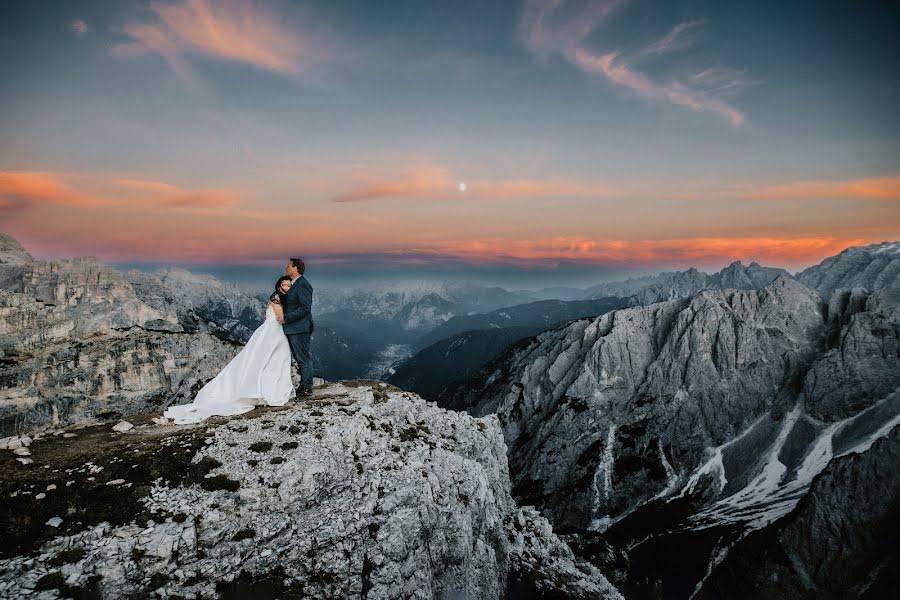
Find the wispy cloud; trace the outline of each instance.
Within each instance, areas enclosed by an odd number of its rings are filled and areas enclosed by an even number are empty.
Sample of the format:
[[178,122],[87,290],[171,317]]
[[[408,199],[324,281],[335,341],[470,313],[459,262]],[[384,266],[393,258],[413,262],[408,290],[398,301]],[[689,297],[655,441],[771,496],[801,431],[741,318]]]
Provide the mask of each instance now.
[[718,80],[713,87],[708,84],[714,73],[711,69],[704,75],[687,76],[685,81],[655,81],[634,67],[634,63],[682,49],[694,42],[706,19],[687,21],[677,24],[666,35],[643,47],[629,53],[620,48],[600,53],[591,50],[587,42],[588,37],[607,20],[612,11],[623,3],[615,0],[582,5],[573,17],[565,18],[560,15],[564,0],[526,0],[519,26],[519,33],[526,46],[541,58],[557,53],[585,72],[602,76],[612,83],[625,88],[639,96],[653,100],[675,104],[699,112],[712,112],[726,118],[734,127],[746,123],[744,113],[721,98],[727,90],[732,92],[749,83],[735,72],[720,70],[715,74]]
[[102,205],[102,201],[91,195],[82,193],[69,185],[63,175],[49,172],[22,172],[9,171],[0,173],[0,198],[6,199],[8,206],[22,208],[33,203],[46,203],[86,207]]
[[120,179],[115,182],[121,186],[135,191],[155,204],[161,207],[182,208],[216,208],[227,207],[235,204],[238,196],[232,191],[216,189],[186,190],[165,182],[128,179]]
[[708,22],[705,18],[699,20],[687,21],[680,23],[674,27],[663,37],[639,50],[636,54],[632,56],[632,60],[636,60],[643,57],[661,55],[677,51],[691,45],[695,40],[700,28]]
[[618,60],[615,52],[601,55],[594,55],[584,50],[577,50],[573,56],[574,63],[586,71],[604,75],[607,79],[643,97],[655,100],[666,101],[700,112],[712,112],[720,114],[735,126],[743,125],[745,121],[743,113],[724,101],[710,95],[706,92],[691,88],[679,82],[657,83],[652,81],[644,74],[630,68],[623,60]]
[[745,199],[768,200],[781,200],[845,198],[894,200],[900,200],[900,177],[895,176],[888,177],[856,179],[852,180],[811,180],[799,181],[765,187],[745,192],[740,196]]
[[744,72],[724,67],[716,66],[703,69],[688,76],[688,80],[692,85],[708,94],[713,94],[721,96],[732,95],[737,93],[749,86],[758,84],[763,82],[748,78]]
[[562,17],[557,11],[565,0],[525,0],[523,13],[518,28],[520,35],[531,50],[543,58],[557,52],[565,53],[578,47],[587,36],[610,15],[613,10],[623,4],[623,0],[610,0],[582,3],[572,15]]
[[452,177],[449,169],[437,166],[421,166],[408,169],[398,177],[387,179],[369,177],[348,191],[333,196],[331,201],[342,203],[381,199],[464,200],[508,200],[532,198],[605,197],[613,193],[612,188],[600,184],[560,178],[536,179],[508,179],[504,180],[470,179],[465,180],[465,192],[459,189],[460,180]]
[[73,31],[78,34],[83,34],[87,32],[89,28],[85,20],[77,19],[72,22],[71,26]]
[[301,75],[309,66],[333,57],[335,49],[328,46],[317,36],[303,32],[270,9],[269,5],[233,0],[186,0],[180,4],[154,2],[149,6],[154,18],[151,22],[126,24],[122,29],[131,41],[114,46],[114,52],[121,56],[140,56],[159,53],[178,72],[184,73],[188,70],[184,57],[191,54],[202,55],[222,60],[247,64],[280,74],[295,77]]
[[208,213],[230,208],[236,204],[238,198],[236,192],[220,189],[187,189],[160,181],[108,177],[102,175],[44,172],[0,172],[0,210],[23,210],[32,206],[50,204],[88,208],[121,207],[152,209],[172,209],[191,212]]

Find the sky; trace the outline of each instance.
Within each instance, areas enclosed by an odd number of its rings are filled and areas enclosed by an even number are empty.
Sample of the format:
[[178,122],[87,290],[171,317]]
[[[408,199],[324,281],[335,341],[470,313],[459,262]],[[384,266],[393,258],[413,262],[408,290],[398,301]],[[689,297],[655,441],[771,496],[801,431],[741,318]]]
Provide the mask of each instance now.
[[298,254],[330,281],[370,275],[454,277],[578,284],[619,274],[697,267],[710,272],[737,260],[798,270],[850,246],[900,239],[900,5],[895,2],[691,2],[532,0],[509,2],[327,2],[174,0],[154,2],[3,2],[0,14],[0,230],[16,237],[36,257],[91,255],[112,263],[193,265],[202,270],[271,268]]

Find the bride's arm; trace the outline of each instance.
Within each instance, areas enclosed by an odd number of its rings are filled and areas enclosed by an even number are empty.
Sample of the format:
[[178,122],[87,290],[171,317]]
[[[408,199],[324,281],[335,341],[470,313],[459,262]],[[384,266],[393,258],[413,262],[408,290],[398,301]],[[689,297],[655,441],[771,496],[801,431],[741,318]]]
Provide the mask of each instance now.
[[271,302],[270,300],[269,305],[273,307],[276,317],[276,318],[280,323],[283,319],[283,306],[279,303]]

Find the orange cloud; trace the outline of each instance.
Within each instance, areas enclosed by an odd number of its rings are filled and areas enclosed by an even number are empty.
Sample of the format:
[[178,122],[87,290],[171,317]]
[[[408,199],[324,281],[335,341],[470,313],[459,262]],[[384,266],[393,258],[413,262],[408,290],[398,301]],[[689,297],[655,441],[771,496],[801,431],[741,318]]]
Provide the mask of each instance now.
[[785,200],[831,198],[850,198],[900,200],[900,177],[883,177],[876,178],[836,181],[818,180],[800,181],[767,187],[745,193],[740,197],[748,199],[771,200]]
[[187,54],[200,54],[223,60],[248,64],[277,73],[292,76],[299,75],[307,64],[327,58],[332,54],[319,41],[288,26],[283,18],[268,10],[262,4],[229,0],[187,0],[182,4],[151,3],[151,9],[157,19],[155,23],[126,24],[123,29],[132,41],[117,45],[113,51],[122,56],[139,56],[149,54],[160,54],[178,71],[185,69],[180,57]]
[[0,172],[0,197],[5,198],[7,202],[19,201],[25,204],[44,202],[58,204],[78,206],[97,206],[103,203],[99,199],[77,191],[65,182],[63,175],[46,172]]
[[468,240],[439,243],[436,249],[439,253],[480,261],[492,261],[506,259],[517,259],[526,261],[545,260],[563,260],[632,265],[696,265],[721,264],[736,260],[755,261],[772,265],[795,264],[810,264],[837,253],[849,246],[872,243],[877,240],[834,238],[830,237],[780,238],[759,237],[749,238],[698,238],[651,240],[597,240],[575,237],[554,237],[534,240]]
[[230,191],[213,189],[192,191],[183,189],[164,182],[128,179],[120,179],[115,182],[125,188],[148,194],[151,202],[163,207],[182,208],[217,208],[233,205],[236,201],[236,194]]
[[40,204],[55,204],[91,208],[120,206],[125,207],[180,209],[187,210],[212,210],[228,207],[236,203],[237,195],[231,191],[219,189],[207,189],[193,190],[181,188],[165,182],[129,179],[115,179],[93,174],[76,174],[43,172],[0,172],[0,210],[14,210]]
[[581,197],[601,197],[611,195],[612,189],[595,183],[574,181],[561,178],[538,179],[486,180],[465,180],[466,188],[463,193],[458,189],[459,181],[451,177],[449,170],[439,167],[428,166],[414,169],[394,181],[368,181],[348,192],[338,194],[332,197],[332,202],[354,202],[384,198],[408,198],[442,200],[471,198],[476,199],[513,199],[536,198]]

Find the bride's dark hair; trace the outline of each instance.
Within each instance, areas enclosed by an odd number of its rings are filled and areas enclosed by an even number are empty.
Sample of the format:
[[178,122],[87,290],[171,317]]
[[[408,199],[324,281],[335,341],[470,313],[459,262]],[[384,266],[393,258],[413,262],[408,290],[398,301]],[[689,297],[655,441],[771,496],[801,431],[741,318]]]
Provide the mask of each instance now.
[[270,300],[275,300],[276,298],[280,301],[284,299],[285,294],[281,293],[280,287],[283,281],[291,281],[291,277],[284,275],[286,276],[282,276],[276,281],[274,293],[270,296]]

